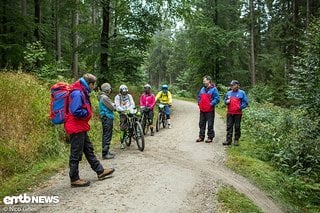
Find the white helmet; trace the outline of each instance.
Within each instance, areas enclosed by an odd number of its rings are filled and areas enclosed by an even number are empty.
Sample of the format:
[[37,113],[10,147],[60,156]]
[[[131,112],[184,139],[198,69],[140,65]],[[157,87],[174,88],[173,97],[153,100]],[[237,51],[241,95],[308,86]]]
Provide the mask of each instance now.
[[128,93],[128,87],[127,86],[123,84],[124,85],[120,85],[119,90],[120,93]]
[[151,85],[150,84],[146,84],[145,86],[144,84],[144,89],[151,89]]

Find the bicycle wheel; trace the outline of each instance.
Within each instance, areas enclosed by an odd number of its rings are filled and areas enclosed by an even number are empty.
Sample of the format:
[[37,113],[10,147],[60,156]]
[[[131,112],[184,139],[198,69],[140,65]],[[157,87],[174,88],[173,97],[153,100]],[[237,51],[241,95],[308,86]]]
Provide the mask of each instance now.
[[125,141],[126,146],[128,146],[128,148],[131,144],[131,138],[127,131],[124,131],[123,135],[123,139],[122,139],[124,143]]
[[164,113],[162,116],[162,120],[161,118],[163,128],[166,128],[167,124],[167,121],[166,116]]
[[125,131],[125,141],[124,141],[128,147],[129,145],[130,147],[131,143],[132,134],[131,134],[127,131]]
[[161,121],[161,114],[159,111],[156,121],[156,131],[157,133],[160,129]]
[[134,129],[135,133],[135,139],[137,143],[138,149],[141,151],[143,151],[145,147],[145,143],[144,136],[141,124],[138,122],[136,122],[135,125]]
[[144,135],[148,134],[147,133],[147,124],[146,117],[144,114],[141,121],[141,125],[143,130]]

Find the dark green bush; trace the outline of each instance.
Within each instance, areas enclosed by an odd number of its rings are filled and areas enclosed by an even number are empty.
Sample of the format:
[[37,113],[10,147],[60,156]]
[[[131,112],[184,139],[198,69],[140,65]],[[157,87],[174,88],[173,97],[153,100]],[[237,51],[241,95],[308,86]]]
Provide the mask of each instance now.
[[268,104],[258,104],[252,103],[246,112],[243,121],[244,131],[248,132],[259,145],[255,152],[257,157],[262,160],[273,162],[280,170],[290,174],[299,176],[310,179],[314,182],[319,182],[320,166],[319,167],[320,157],[319,136],[317,133],[315,122],[303,116],[304,112],[300,110],[291,110],[285,109]]

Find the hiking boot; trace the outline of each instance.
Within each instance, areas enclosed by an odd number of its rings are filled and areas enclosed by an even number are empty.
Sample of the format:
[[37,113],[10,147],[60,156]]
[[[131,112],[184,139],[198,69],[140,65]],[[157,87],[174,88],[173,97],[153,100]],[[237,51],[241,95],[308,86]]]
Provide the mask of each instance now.
[[151,136],[154,136],[154,131],[151,131]]
[[239,146],[239,141],[237,140],[234,141],[234,146]]
[[102,180],[113,173],[115,171],[114,168],[107,168],[109,169],[104,169],[104,171],[100,174],[98,175],[98,179],[101,180]]
[[213,141],[213,139],[211,138],[206,138],[208,139],[204,142],[207,143],[212,143]]
[[79,180],[73,181],[71,183],[71,187],[86,187],[90,185],[90,181],[85,180],[81,179],[77,179]]
[[195,141],[198,142],[203,142],[204,140],[205,139],[200,137]]
[[115,156],[115,154],[108,152],[108,154],[101,157],[104,159],[113,159]]
[[226,141],[221,144],[223,145],[230,145],[232,143],[228,141]]

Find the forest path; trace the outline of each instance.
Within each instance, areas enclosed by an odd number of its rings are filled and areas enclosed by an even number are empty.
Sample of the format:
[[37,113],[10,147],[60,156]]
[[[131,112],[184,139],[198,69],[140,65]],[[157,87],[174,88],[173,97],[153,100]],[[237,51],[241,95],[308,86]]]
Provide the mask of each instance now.
[[[225,124],[223,118],[216,113],[215,128],[216,136],[213,144],[195,143],[199,130],[198,126],[199,112],[197,104],[185,101],[173,100],[172,129],[162,129],[152,137],[146,135],[146,147],[144,152],[139,152],[135,143],[123,150],[116,146],[112,151],[116,154],[116,158],[111,160],[101,160],[102,164],[106,167],[113,166],[116,170],[112,177],[98,182],[96,175],[87,163],[82,163],[80,167],[80,177],[91,181],[91,186],[82,188],[71,188],[68,176],[68,170],[65,170],[51,178],[46,188],[33,192],[38,195],[59,195],[59,203],[54,205],[38,207],[35,211],[42,212],[161,212],[222,212],[216,198],[216,194],[220,186],[226,184],[233,186],[238,191],[244,194],[265,212],[282,212],[268,196],[243,177],[236,174],[224,166],[225,154],[225,147],[221,146],[225,138]],[[95,154],[100,158],[100,153]]]

